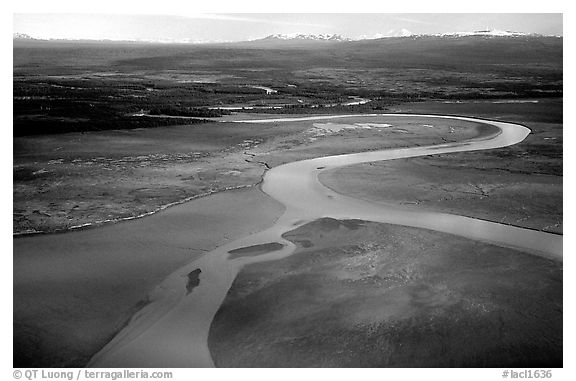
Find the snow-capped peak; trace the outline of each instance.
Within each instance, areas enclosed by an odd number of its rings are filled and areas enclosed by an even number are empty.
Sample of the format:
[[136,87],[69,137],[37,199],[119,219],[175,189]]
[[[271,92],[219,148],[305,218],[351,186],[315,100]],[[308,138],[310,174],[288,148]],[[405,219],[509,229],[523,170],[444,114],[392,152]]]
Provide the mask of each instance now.
[[385,38],[401,37],[405,37],[414,36],[414,33],[404,28],[400,29],[396,29],[390,30],[388,32],[384,33],[377,33],[373,35],[363,35],[359,36],[356,40],[371,40]]
[[20,33],[16,32],[17,33],[13,33],[13,39],[28,39],[30,40],[35,39],[29,35],[24,33]]
[[408,37],[414,35],[412,32],[404,28],[397,30],[390,30],[387,34],[387,36],[392,37]]

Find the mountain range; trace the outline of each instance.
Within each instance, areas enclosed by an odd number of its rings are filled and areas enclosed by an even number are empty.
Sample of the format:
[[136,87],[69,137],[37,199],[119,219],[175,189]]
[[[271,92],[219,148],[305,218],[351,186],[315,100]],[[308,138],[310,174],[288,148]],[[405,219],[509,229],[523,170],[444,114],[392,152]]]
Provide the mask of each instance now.
[[483,30],[468,32],[458,32],[435,34],[416,34],[406,29],[402,28],[403,29],[391,30],[384,34],[378,33],[372,36],[368,36],[364,35],[358,38],[351,38],[336,34],[274,34],[261,39],[253,40],[254,41],[268,41],[272,40],[285,41],[324,41],[341,42],[348,41],[371,40],[385,38],[410,37],[414,38],[423,37],[458,37],[475,36],[498,37],[511,37],[534,36],[542,36],[537,34],[530,34],[518,32],[498,30],[497,29],[489,30]]
[[[371,36],[361,36],[357,38],[351,38],[343,36],[339,34],[304,34],[300,33],[284,34],[274,34],[262,38],[245,41],[236,41],[241,44],[248,43],[271,45],[276,43],[281,44],[292,43],[330,43],[349,42],[396,38],[409,38],[413,39],[429,37],[440,37],[451,38],[477,36],[489,38],[494,37],[561,37],[559,36],[545,36],[537,34],[529,34],[517,32],[498,30],[484,30],[469,32],[461,32],[434,34],[415,34],[406,29],[399,29],[397,30],[391,30],[384,34],[378,33]],[[24,41],[43,41],[72,42],[126,42],[149,43],[180,43],[185,44],[236,43],[231,41],[197,41],[192,39],[174,40],[167,39],[157,40],[93,40],[85,39],[81,40],[73,39],[38,39],[24,33],[17,32],[13,34],[13,40]]]
[[335,42],[346,41],[352,41],[352,39],[342,36],[338,34],[274,34],[258,40],[297,40],[320,41],[331,41]]

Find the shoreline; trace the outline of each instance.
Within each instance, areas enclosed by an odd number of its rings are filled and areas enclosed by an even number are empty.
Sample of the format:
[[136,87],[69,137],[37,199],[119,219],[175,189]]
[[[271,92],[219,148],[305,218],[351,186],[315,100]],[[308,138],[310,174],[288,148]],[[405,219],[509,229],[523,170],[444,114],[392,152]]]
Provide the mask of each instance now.
[[13,238],[25,237],[39,235],[44,235],[61,234],[75,231],[91,229],[139,219],[156,214],[172,207],[180,205],[193,200],[210,196],[216,194],[230,191],[258,186],[262,180],[253,184],[243,185],[216,190],[192,196],[160,206],[154,210],[139,215],[120,218],[97,221],[80,225],[73,226],[63,229],[57,229],[49,231],[31,231],[17,232],[13,233]]

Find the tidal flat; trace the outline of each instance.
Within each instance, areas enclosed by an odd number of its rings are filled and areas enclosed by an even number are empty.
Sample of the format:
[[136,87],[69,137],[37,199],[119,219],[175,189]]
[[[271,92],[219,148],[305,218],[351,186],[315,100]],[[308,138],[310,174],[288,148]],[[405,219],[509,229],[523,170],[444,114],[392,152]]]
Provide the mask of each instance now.
[[308,223],[282,236],[297,245],[295,254],[280,260],[249,265],[239,273],[213,322],[209,337],[209,346],[216,366],[223,367],[527,367],[531,366],[562,367],[562,263],[517,251],[428,230],[354,220],[324,218]]

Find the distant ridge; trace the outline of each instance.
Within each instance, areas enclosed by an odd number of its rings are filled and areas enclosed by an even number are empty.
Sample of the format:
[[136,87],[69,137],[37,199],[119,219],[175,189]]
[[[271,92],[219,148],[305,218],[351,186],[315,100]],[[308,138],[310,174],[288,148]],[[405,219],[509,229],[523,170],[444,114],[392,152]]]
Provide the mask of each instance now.
[[526,38],[533,37],[562,37],[560,36],[549,36],[538,34],[531,34],[519,32],[494,29],[488,30],[482,30],[467,32],[456,32],[433,34],[417,34],[405,29],[400,29],[396,30],[391,30],[384,34],[380,33],[370,36],[363,35],[357,38],[351,38],[336,34],[275,34],[259,39],[248,41],[255,43],[285,43],[289,42],[293,43],[332,42],[348,42],[367,41],[383,39],[407,38],[411,39],[428,38],[453,38],[474,37],[497,38],[511,38],[522,37]]

